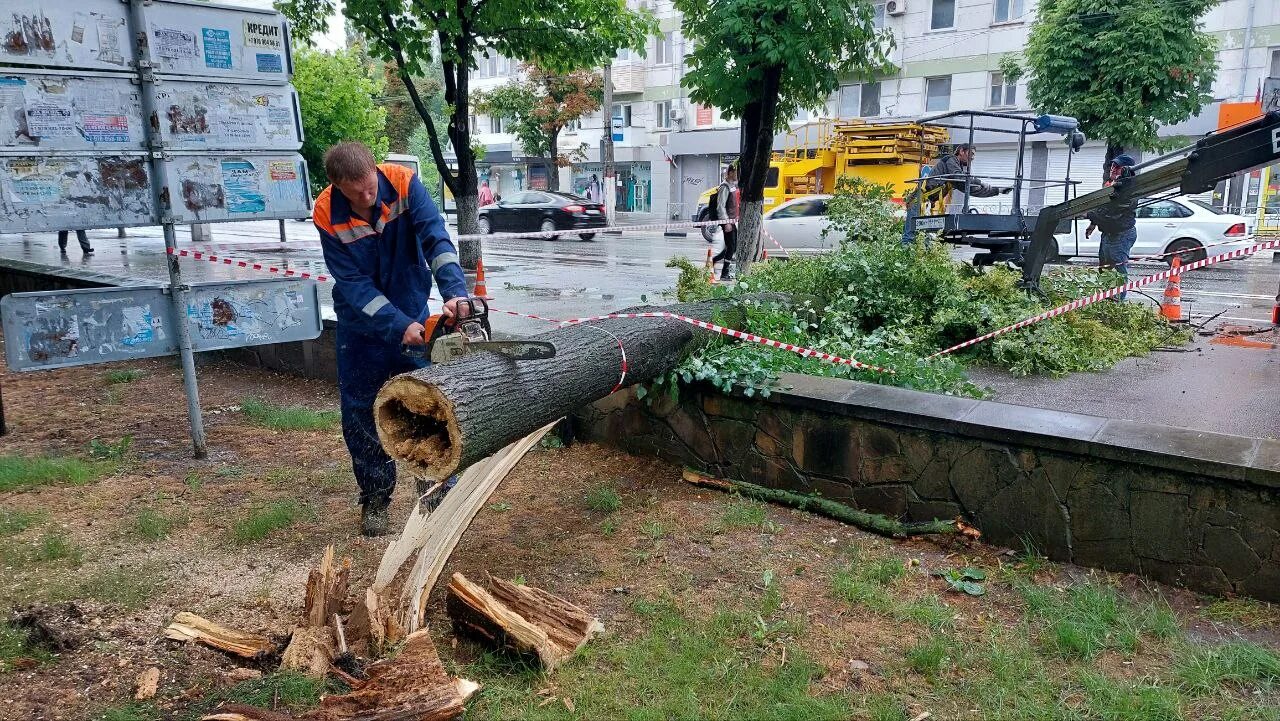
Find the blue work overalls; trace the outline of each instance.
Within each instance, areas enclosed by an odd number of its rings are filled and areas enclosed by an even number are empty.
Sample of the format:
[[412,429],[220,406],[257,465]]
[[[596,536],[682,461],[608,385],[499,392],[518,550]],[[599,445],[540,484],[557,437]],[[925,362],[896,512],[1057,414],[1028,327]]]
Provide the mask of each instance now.
[[316,200],[312,218],[320,234],[325,262],[335,282],[332,295],[337,319],[337,359],[343,434],[352,459],[354,473],[360,488],[360,503],[389,499],[396,483],[396,466],[378,441],[372,410],[374,398],[389,377],[427,365],[425,359],[406,356],[401,345],[405,329],[413,322],[423,322],[427,317],[433,275],[445,300],[467,295],[465,278],[444,220],[415,173],[402,165],[378,165],[378,193],[374,206],[381,213],[373,226],[352,214],[348,199],[330,185]]

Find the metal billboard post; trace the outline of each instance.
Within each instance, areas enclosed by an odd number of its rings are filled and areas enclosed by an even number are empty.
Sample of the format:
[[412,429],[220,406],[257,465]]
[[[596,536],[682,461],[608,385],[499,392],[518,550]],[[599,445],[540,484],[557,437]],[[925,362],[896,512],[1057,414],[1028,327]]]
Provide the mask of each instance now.
[[172,252],[176,250],[176,237],[173,222],[164,222],[163,229],[167,263],[170,282],[169,293],[175,313],[180,356],[183,373],[184,390],[186,394],[194,458],[203,459],[208,455],[207,442],[203,423],[194,358],[188,323],[184,322],[186,315],[186,296],[188,289],[183,283],[177,256]]

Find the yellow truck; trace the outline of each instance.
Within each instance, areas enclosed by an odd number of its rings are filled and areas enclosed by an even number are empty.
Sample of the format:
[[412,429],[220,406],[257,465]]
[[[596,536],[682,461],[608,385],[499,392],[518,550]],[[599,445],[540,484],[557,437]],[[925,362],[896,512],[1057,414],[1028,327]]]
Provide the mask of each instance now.
[[[915,123],[871,123],[860,120],[837,120],[810,123],[788,134],[784,150],[773,154],[765,184],[764,199],[765,211],[789,200],[806,195],[834,192],[838,177],[852,175],[874,183],[891,185],[894,189],[894,200],[899,201],[916,186],[911,181],[920,178],[922,166],[932,163],[938,156],[941,145],[949,142],[948,129]],[[710,220],[709,200],[717,185],[699,196],[695,220]],[[714,231],[703,225],[704,237],[710,238]]]

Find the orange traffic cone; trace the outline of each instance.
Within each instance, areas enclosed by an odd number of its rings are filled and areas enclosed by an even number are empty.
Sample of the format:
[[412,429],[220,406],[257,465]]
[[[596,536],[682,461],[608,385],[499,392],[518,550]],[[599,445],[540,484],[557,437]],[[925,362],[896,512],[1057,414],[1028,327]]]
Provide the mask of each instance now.
[[708,247],[705,265],[704,267],[708,274],[708,282],[713,285],[716,283],[715,272],[713,260],[713,252],[711,248]]
[[478,258],[477,263],[476,278],[473,291],[473,295],[479,297],[487,297],[488,293],[483,260]]
[[1181,263],[1180,258],[1176,255],[1172,258],[1171,267],[1173,273],[1168,279],[1160,306],[1160,314],[1171,322],[1179,322],[1183,320],[1182,314],[1180,280],[1180,270]]

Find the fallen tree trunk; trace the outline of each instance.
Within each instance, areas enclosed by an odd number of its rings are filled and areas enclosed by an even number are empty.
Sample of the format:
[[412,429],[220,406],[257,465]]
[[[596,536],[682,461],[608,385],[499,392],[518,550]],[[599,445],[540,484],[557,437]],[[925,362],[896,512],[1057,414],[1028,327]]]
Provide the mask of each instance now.
[[683,472],[684,481],[696,485],[736,493],[750,499],[787,506],[823,515],[880,535],[897,538],[915,535],[950,534],[962,532],[956,521],[938,520],[923,522],[904,522],[879,514],[859,510],[833,500],[760,486],[753,483],[716,478],[687,468]]
[[[379,391],[374,408],[378,433],[385,450],[393,457],[410,465],[419,476],[441,481],[544,425],[609,395],[620,383],[625,386],[652,380],[675,367],[694,338],[711,334],[672,318],[617,318],[555,329],[531,338],[556,344],[557,356],[549,360],[519,361],[491,352],[472,353],[458,360],[395,376]],[[665,311],[739,328],[746,319],[740,302],[723,299],[667,306],[634,308],[624,312]],[[784,295],[751,296],[757,301],[791,302]]]
[[548,673],[579,650],[590,638],[604,630],[597,617],[563,599],[538,588],[518,585],[490,576],[488,590],[470,581],[462,573],[454,573],[449,584],[446,607],[456,633],[478,637],[492,646],[519,656],[537,659]]

